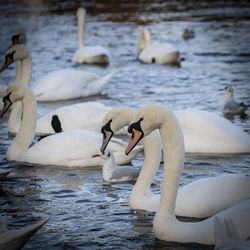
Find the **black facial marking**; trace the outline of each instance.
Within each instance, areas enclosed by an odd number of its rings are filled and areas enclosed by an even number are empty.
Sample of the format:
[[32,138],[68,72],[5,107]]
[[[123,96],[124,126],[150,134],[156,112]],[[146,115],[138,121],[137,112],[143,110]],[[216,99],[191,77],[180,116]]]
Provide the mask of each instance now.
[[109,151],[107,156],[110,157],[111,155]]
[[6,100],[7,101],[11,102],[10,98],[11,92],[9,93],[5,96],[3,98],[4,106],[6,104]]
[[137,130],[142,132],[143,134],[142,128],[141,130],[141,125],[140,124],[143,119],[144,118],[140,118],[137,122],[131,124],[128,128],[128,133],[132,133],[132,128],[133,128]]
[[10,59],[12,63],[14,60],[14,58],[13,57],[16,51],[14,51],[10,53],[5,56],[5,62],[9,61],[7,60]]
[[17,35],[13,35],[11,38],[12,42],[14,43],[18,43],[19,42],[20,34],[15,34]]
[[111,130],[111,125],[112,119],[111,119],[102,127],[101,131],[104,137],[104,140],[106,136],[105,131],[107,131],[112,132],[112,135],[113,133],[112,128]]

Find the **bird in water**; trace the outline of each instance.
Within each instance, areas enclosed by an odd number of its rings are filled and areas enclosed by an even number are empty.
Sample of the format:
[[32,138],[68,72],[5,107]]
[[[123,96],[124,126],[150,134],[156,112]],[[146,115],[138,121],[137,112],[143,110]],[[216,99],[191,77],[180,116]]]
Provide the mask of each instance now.
[[227,86],[224,88],[218,90],[223,91],[227,92],[226,93],[226,98],[224,103],[223,112],[224,116],[227,118],[233,118],[234,115],[240,115],[242,118],[246,118],[247,116],[248,115],[244,112],[247,110],[248,106],[242,102],[238,103],[235,100],[233,96],[234,95],[234,91],[232,87],[231,86]]

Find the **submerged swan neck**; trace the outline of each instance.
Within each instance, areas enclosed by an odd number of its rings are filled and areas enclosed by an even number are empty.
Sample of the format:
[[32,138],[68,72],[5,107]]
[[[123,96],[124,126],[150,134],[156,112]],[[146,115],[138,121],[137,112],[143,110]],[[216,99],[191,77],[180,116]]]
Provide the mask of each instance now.
[[165,122],[161,125],[159,129],[162,140],[163,149],[164,153],[164,179],[163,177],[161,196],[160,205],[155,217],[155,220],[159,219],[161,222],[163,218],[175,217],[175,206],[177,194],[178,187],[184,163],[184,144],[182,132],[178,121],[173,112],[167,109],[166,113]]
[[22,122],[19,131],[14,140],[8,149],[7,154],[6,156],[8,160],[16,160],[20,155],[26,151],[30,145],[35,133],[36,125],[36,118],[37,114],[36,103],[35,98],[32,92],[28,89],[26,89],[24,98],[22,99],[23,111]]
[[86,12],[84,8],[80,8],[77,10],[77,14],[78,30],[78,47],[81,48],[84,46],[84,34],[85,18]]

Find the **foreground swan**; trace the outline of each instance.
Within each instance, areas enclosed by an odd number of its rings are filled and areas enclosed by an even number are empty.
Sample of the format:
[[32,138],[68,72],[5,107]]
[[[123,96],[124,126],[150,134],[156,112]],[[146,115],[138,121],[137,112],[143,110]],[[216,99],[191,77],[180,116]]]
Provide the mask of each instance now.
[[102,172],[104,181],[109,182],[116,182],[114,183],[121,182],[134,181],[138,178],[140,171],[140,169],[132,166],[118,166],[116,165],[114,156],[111,150],[110,149],[106,149],[104,153],[105,154],[97,154],[92,156],[95,157],[101,157],[104,161],[102,169]]
[[225,91],[226,93],[226,97],[223,109],[223,114],[227,117],[229,118],[234,116],[235,115],[239,115],[243,117],[245,117],[248,115],[244,112],[246,111],[248,107],[243,102],[239,103],[236,102],[233,96],[234,92],[233,88],[230,86],[226,86],[226,87],[222,89],[218,89],[221,91]]
[[86,11],[84,8],[80,8],[77,10],[78,30],[78,45],[79,47],[72,58],[72,62],[79,63],[100,64],[105,64],[109,63],[109,54],[108,52],[104,47],[100,46],[85,46],[83,37],[85,21]]
[[4,250],[5,249],[12,250],[21,249],[26,243],[29,239],[31,237],[50,219],[46,218],[39,222],[35,224],[27,226],[23,228],[18,229],[10,230],[7,229],[6,222],[4,217],[0,217],[0,249]]
[[[129,126],[128,131],[132,134],[129,143],[125,152],[128,154],[144,136],[146,136],[156,129],[159,129],[162,140],[164,155],[164,160],[165,164],[164,169],[164,177],[162,183],[160,204],[153,221],[153,226],[156,237],[162,240],[177,242],[194,242],[204,244],[215,244],[214,229],[214,216],[199,222],[180,222],[175,216],[175,206],[179,182],[184,162],[184,143],[181,128],[177,119],[173,112],[160,106],[154,105],[143,107],[133,120],[136,121]],[[237,228],[241,239],[246,239],[250,234],[250,229],[249,225],[250,217],[250,199],[237,204],[216,214],[216,215],[220,220],[231,219]]]
[[179,51],[172,45],[168,43],[154,43],[150,44],[151,39],[149,30],[145,28],[141,31],[141,33],[139,41],[138,48],[140,52],[139,56],[139,60],[145,63],[153,63],[164,64],[166,63],[171,64],[178,63],[179,59]]
[[215,217],[214,225],[215,241],[215,246],[214,250],[231,250],[235,249],[240,250],[246,250],[250,249],[250,241],[248,240],[240,240],[240,238],[236,227],[231,219],[225,219],[222,224],[222,222],[218,219],[220,218]]
[[[247,199],[250,199],[250,178],[242,175],[232,174],[225,175],[198,180],[179,188],[176,204],[175,215],[190,217],[202,218],[209,217],[222,210]],[[142,142],[144,149],[144,163],[137,181],[134,186],[130,195],[129,202],[131,209],[140,209],[155,212],[159,206],[160,200],[160,195],[153,194],[150,189],[152,181],[159,166],[161,158],[161,148],[160,139],[157,132],[155,131],[144,138],[143,138]],[[119,107],[111,110],[106,114],[103,120],[103,128],[102,126],[103,140],[101,150],[103,153],[112,136],[121,128],[130,124],[138,111],[129,107]]]
[[[41,140],[30,147],[29,147],[34,136],[36,124],[36,102],[33,94],[26,84],[20,83],[15,83],[6,89],[6,95],[4,98],[4,108],[1,114],[1,118],[11,105],[13,103],[20,100],[22,101],[23,109],[23,117],[20,129],[14,140],[8,148],[6,156],[7,160],[42,165],[54,165],[71,167],[76,166],[85,167],[83,166],[103,165],[103,160],[91,158],[99,149],[101,145],[101,134],[86,130],[73,130],[55,134],[47,137]],[[117,164],[125,164],[131,161],[135,154],[131,157],[127,157],[124,153],[125,145],[121,140],[116,139],[110,144],[110,148],[114,153]],[[143,150],[138,147],[138,151]]]
[[[113,76],[114,72],[111,73],[103,77],[100,77],[96,74],[88,71],[84,71],[72,69],[63,69],[48,73],[40,79],[35,82],[32,86],[33,91],[38,101],[54,101],[71,99],[83,97],[100,94],[105,87]],[[6,68],[12,63],[16,61],[21,61],[22,65],[21,72],[22,78],[17,81],[24,82],[28,83],[30,79],[32,71],[32,67],[31,56],[25,46],[21,45],[15,45],[10,48],[7,52],[6,57],[7,58],[0,72]]]

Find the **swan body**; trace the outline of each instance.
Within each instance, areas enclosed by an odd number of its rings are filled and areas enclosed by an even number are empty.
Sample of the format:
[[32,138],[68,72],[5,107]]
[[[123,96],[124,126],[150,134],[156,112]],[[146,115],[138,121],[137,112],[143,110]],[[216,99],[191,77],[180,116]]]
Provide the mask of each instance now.
[[21,249],[26,243],[29,239],[31,237],[50,219],[46,218],[37,223],[19,229],[9,230],[7,229],[6,222],[4,217],[0,217],[0,249],[2,250],[6,249],[11,250]]
[[72,99],[84,97],[94,95],[100,94],[105,87],[113,76],[114,72],[111,73],[103,77],[100,77],[96,74],[91,72],[72,69],[62,69],[49,73],[34,83],[32,87],[35,95],[38,101],[55,101]]
[[[177,193],[181,174],[183,169],[185,152],[184,147],[184,142],[181,127],[176,117],[173,112],[160,106],[155,105],[151,105],[143,108],[139,111],[134,119],[134,123],[129,126],[128,131],[133,134],[131,135],[129,143],[125,152],[127,154],[131,151],[142,138],[158,128],[162,139],[164,155],[164,175],[162,183],[160,204],[155,215],[153,223],[154,232],[157,238],[161,240],[186,243],[187,242],[194,242],[202,244],[215,245],[214,226],[215,215],[208,219],[198,222],[180,222],[175,216],[175,212]],[[216,214],[216,215],[220,220],[231,219],[237,228],[238,228],[240,239],[246,239],[250,234],[250,229],[249,225],[250,217],[250,200],[246,200],[222,211]]]
[[149,29],[144,28],[141,32],[138,48],[140,52],[139,56],[139,60],[145,63],[155,63],[162,64],[167,63],[171,64],[174,63],[178,63],[179,59],[179,51],[172,45],[168,43],[154,43],[150,44],[150,39],[151,41]]
[[[71,167],[76,166],[83,166],[103,165],[103,159],[94,159],[91,157],[101,147],[101,134],[96,132],[85,130],[73,130],[55,134],[47,137],[29,147],[34,136],[36,124],[36,102],[32,92],[24,83],[17,83],[10,86],[6,91],[6,95],[4,99],[5,106],[1,116],[2,116],[15,101],[21,100],[23,107],[23,116],[21,125],[18,133],[9,147],[6,156],[7,160],[32,164],[47,165],[54,165]],[[124,154],[125,144],[122,140],[114,139],[110,145],[110,147],[114,153],[117,164],[125,164],[130,162],[133,157],[128,157]],[[139,146],[137,153],[142,150]]]
[[102,171],[104,181],[109,182],[116,182],[114,183],[121,182],[134,181],[138,178],[140,171],[140,169],[132,166],[118,166],[116,165],[114,156],[111,150],[110,149],[106,149],[104,153],[105,154],[99,154],[92,156],[94,157],[98,156],[102,158],[104,161]]
[[235,153],[250,153],[250,135],[234,124],[230,121],[218,115],[211,112],[194,110],[180,110],[174,112],[177,117],[182,129],[184,137],[185,147],[185,153],[204,153],[208,154]]
[[215,244],[215,250],[235,250],[233,249],[242,250],[246,250],[250,249],[250,241],[248,240],[240,240],[239,234],[236,227],[231,219],[225,219],[222,224],[219,218],[215,217],[214,224]]
[[233,88],[231,86],[227,86],[224,88],[218,90],[222,90],[226,92],[226,97],[223,109],[223,114],[227,117],[229,118],[235,115],[239,115],[243,117],[245,117],[247,116],[245,112],[246,111],[248,107],[243,102],[239,103],[236,102],[233,96],[234,92]]
[[78,28],[78,44],[79,48],[78,49],[75,53],[72,58],[72,62],[78,63],[99,64],[105,64],[109,63],[109,56],[110,58],[108,51],[103,47],[98,45],[96,46],[85,46],[83,37],[85,21],[86,11],[84,8],[78,8],[77,12]]
[[[229,174],[221,176],[201,179],[191,182],[191,183],[179,188],[177,197],[175,214],[179,216],[202,218],[209,217],[226,208],[245,200],[250,199],[250,178],[243,175],[235,174]],[[160,201],[160,194],[153,194],[150,189],[151,184],[160,164],[161,158],[161,145],[159,136],[156,131],[143,138],[142,143],[144,150],[145,159],[139,177],[132,190],[130,195],[129,202],[131,209],[139,209],[154,212],[158,209]],[[130,124],[137,112],[137,110],[129,107],[122,107],[124,106],[112,109],[104,116],[102,124],[102,132],[104,135],[101,151],[104,151],[110,136],[116,133],[116,131]]]

